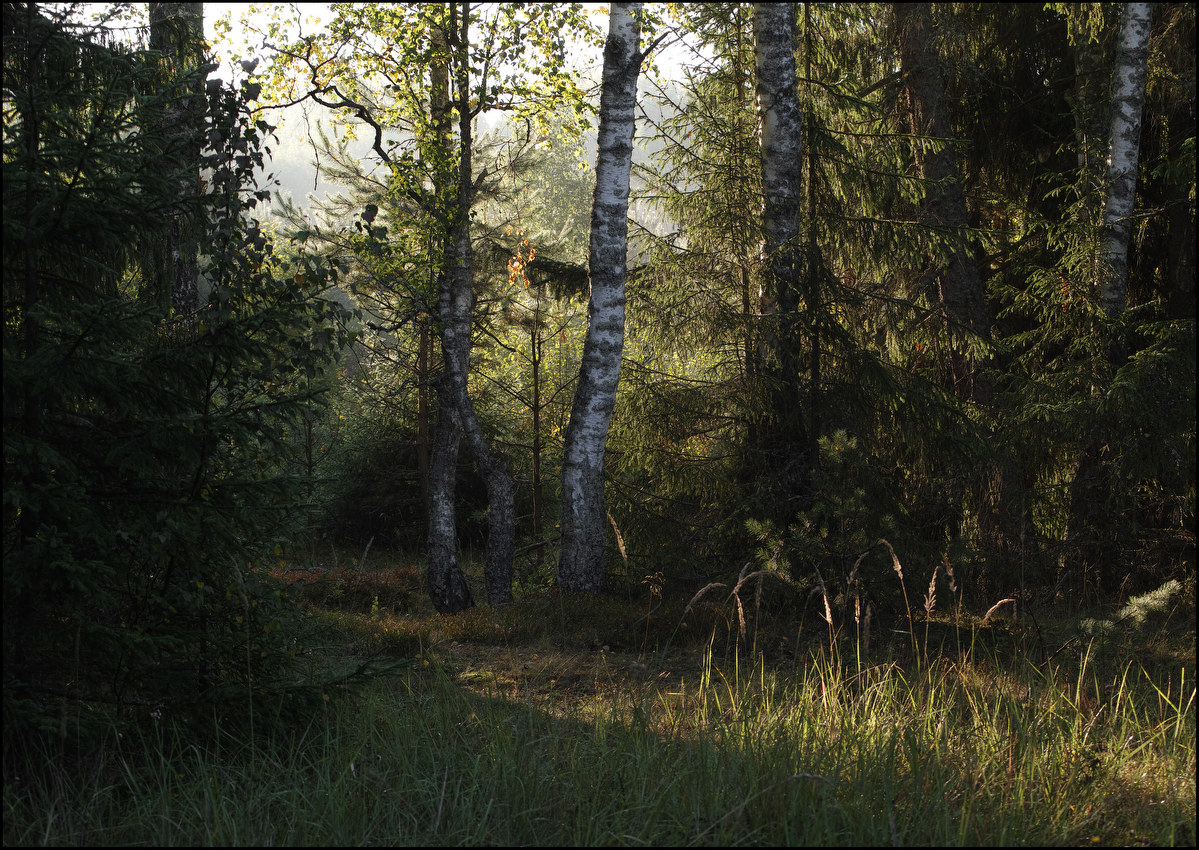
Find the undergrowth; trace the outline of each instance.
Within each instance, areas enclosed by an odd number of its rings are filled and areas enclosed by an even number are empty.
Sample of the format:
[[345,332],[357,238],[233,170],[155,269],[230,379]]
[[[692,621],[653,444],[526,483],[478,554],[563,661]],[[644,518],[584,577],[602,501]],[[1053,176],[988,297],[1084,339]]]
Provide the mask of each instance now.
[[312,675],[323,677],[373,658],[387,674],[362,676],[362,685],[328,689],[313,704],[276,722],[213,724],[217,733],[200,737],[164,721],[102,744],[67,770],[51,745],[24,765],[5,764],[4,837],[5,844],[614,844],[1193,844],[1195,840],[1194,608],[1187,593],[1163,592],[1102,612],[1030,626],[1008,621],[1009,645],[984,639],[994,625],[958,611],[950,622],[905,616],[866,653],[858,630],[756,620],[727,596],[659,605],[542,595],[496,613],[480,608],[459,617],[441,617],[412,600],[409,611],[385,605],[386,590],[346,603],[313,602],[308,625],[325,637]]

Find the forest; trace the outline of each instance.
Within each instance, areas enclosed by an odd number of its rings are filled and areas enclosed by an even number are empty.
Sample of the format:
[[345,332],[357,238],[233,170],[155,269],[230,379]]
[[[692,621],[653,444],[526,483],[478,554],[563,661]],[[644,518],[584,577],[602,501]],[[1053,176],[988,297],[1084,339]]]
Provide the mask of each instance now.
[[[1190,3],[450,3],[243,5],[222,13],[202,3],[3,4],[3,535],[4,844],[899,844],[1194,845],[1195,813],[1195,5]],[[302,153],[333,192],[296,199],[298,163],[280,148]]]

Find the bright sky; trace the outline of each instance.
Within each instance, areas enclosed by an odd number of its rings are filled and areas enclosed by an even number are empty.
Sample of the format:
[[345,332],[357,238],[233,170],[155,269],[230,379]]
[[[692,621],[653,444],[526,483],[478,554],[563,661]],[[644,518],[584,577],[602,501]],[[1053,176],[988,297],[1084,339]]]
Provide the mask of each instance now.
[[[251,3],[204,3],[204,11],[206,36],[211,42],[215,41],[214,22],[229,13],[233,26],[231,37],[236,43],[242,41],[243,37],[238,21],[245,14]],[[693,52],[683,44],[664,44],[657,53],[656,59],[664,73],[669,74],[683,63],[693,61]],[[594,48],[579,45],[571,50],[579,69],[599,68],[602,63],[602,55]],[[304,22],[329,20],[331,16],[329,3],[303,3]],[[607,3],[583,3],[584,8],[592,12],[596,24],[603,33],[607,31]],[[230,70],[225,62],[217,75],[230,79]],[[248,53],[244,47],[241,52]]]
[[[240,21],[252,4],[248,3],[204,3],[205,35],[211,43],[216,44],[215,22],[228,15],[232,24],[230,39],[242,54],[250,55],[252,51],[245,43]],[[675,79],[681,65],[695,61],[695,52],[684,43],[675,43],[668,38],[655,51],[655,61],[665,77]],[[579,71],[597,73],[602,63],[602,56],[597,48],[574,43],[569,51]],[[329,3],[301,3],[305,24],[315,26],[317,22],[330,20],[331,15]],[[606,32],[608,3],[583,3],[583,7],[593,13],[595,23],[601,32]],[[84,17],[100,14],[112,5],[105,3],[80,3]],[[234,76],[226,58],[222,54],[222,64],[216,75],[227,80]],[[229,53],[229,45],[223,43],[217,47],[221,54]],[[273,4],[280,7],[289,4]]]
[[[244,43],[244,35],[239,22],[249,8],[250,3],[205,3],[204,13],[205,35],[211,44],[216,44],[214,25],[218,20],[229,14],[233,28],[229,37],[235,44]],[[329,3],[304,3],[304,20],[315,19],[326,21],[330,18]],[[224,79],[230,79],[230,69],[225,54],[229,47],[223,44],[216,47],[222,58],[222,66],[216,74]],[[240,52],[249,53],[247,49],[243,47]]]
[[[234,50],[244,56],[255,56],[255,45],[247,45],[239,21],[250,9],[251,3],[204,3],[205,35],[220,56],[222,63],[215,75],[227,81],[243,76],[239,68],[235,74],[229,63],[228,54]],[[696,61],[695,53],[685,44],[668,43],[668,39],[655,50],[655,59],[658,67],[666,79],[678,79],[682,63],[690,64]],[[576,68],[587,76],[593,83],[597,82],[602,64],[602,54],[599,48],[579,43],[571,46],[569,51]],[[301,8],[306,31],[315,30],[321,21],[328,21],[332,15],[328,3],[302,3]],[[584,7],[592,11],[594,22],[601,32],[606,32],[608,3],[584,3]],[[232,25],[228,41],[217,42],[215,24],[227,15]],[[82,3],[84,14],[100,14],[110,4]],[[640,86],[645,90],[653,89],[646,81]],[[273,4],[280,7],[288,4]],[[259,56],[264,61],[269,57]]]

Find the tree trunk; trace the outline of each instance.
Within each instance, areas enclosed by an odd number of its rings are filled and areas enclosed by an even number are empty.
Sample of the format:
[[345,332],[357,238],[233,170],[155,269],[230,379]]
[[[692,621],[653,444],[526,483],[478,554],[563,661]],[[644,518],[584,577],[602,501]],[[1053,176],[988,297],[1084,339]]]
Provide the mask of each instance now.
[[[22,196],[21,259],[5,257],[5,273],[16,276],[19,262],[23,267],[23,286],[19,306],[22,321],[24,363],[34,362],[43,347],[42,321],[41,253],[51,248],[40,236],[39,210],[44,202],[39,180],[44,171],[41,153],[41,106],[43,86],[40,53],[49,37],[48,24],[33,3],[26,5],[22,30],[17,30],[19,11],[12,10],[13,19],[5,21],[5,41],[13,31],[12,44],[19,45],[20,54],[6,51],[5,62],[27,86],[26,96],[14,98],[19,119],[14,135],[18,141],[13,152],[13,173],[20,174],[20,184],[5,186],[6,194],[11,191],[14,210],[18,193]],[[37,631],[32,592],[26,583],[19,584],[11,600],[7,593],[9,583],[7,573],[3,633],[5,650],[12,648],[13,672],[19,681],[27,675],[28,647]],[[47,407],[41,382],[26,378],[23,383],[21,421],[21,437],[34,446],[43,439],[43,418]],[[42,511],[35,501],[19,510],[18,540],[13,561],[18,562],[38,536]],[[6,434],[11,411],[6,404],[5,415]],[[6,558],[13,552],[6,540]],[[6,347],[13,337],[5,336]]]
[[537,566],[541,566],[544,554],[543,537],[543,488],[541,457],[542,452],[541,419],[542,404],[541,393],[542,329],[541,295],[539,290],[535,293],[536,307],[531,325],[530,338],[532,377],[532,486],[532,527],[534,540],[537,545]]
[[1196,275],[1196,247],[1194,206],[1187,199],[1187,188],[1174,185],[1174,201],[1168,213],[1170,239],[1167,262],[1167,318],[1194,322],[1196,317],[1195,281]]
[[513,482],[506,465],[490,448],[480,426],[467,386],[471,340],[471,323],[474,305],[473,257],[470,228],[470,215],[474,191],[472,167],[472,118],[469,82],[469,3],[463,3],[455,53],[459,125],[459,162],[458,179],[451,227],[449,297],[442,302],[442,336],[448,386],[457,409],[459,421],[477,465],[486,482],[489,505],[489,532],[485,562],[485,578],[489,604],[495,607],[512,602],[512,567],[515,539],[515,507]]
[[422,508],[425,512],[424,519],[427,525],[429,513],[430,488],[429,484],[430,468],[430,421],[429,400],[431,337],[428,318],[422,315],[419,320],[417,366],[416,370],[417,392],[417,421],[415,445],[416,449]]
[[974,246],[961,234],[969,225],[968,212],[951,140],[952,135],[944,100],[944,87],[939,61],[932,38],[930,3],[896,3],[894,7],[902,66],[909,100],[913,135],[935,139],[934,147],[920,156],[922,175],[929,189],[922,205],[922,217],[931,226],[954,234],[948,261],[939,271],[939,297],[947,319],[950,339],[953,389],[960,397],[989,401],[990,388],[976,381],[974,362],[962,340],[961,329],[982,340],[990,339],[990,319],[980,273],[974,255]]
[[[1120,317],[1127,305],[1128,248],[1131,231],[1130,215],[1135,201],[1141,125],[1147,74],[1152,6],[1146,3],[1126,3],[1122,9],[1120,38],[1112,77],[1110,134],[1103,221],[1102,263],[1097,287],[1100,300],[1110,317]],[[1105,448],[1106,438],[1103,422],[1098,422],[1085,439],[1071,490],[1071,499],[1061,566],[1067,557],[1076,557],[1084,569],[1112,563],[1111,553],[1103,550],[1102,539],[1110,521],[1111,465]],[[1108,354],[1117,370],[1126,356],[1122,342],[1113,335]],[[1100,572],[1098,580],[1109,577]]]
[[798,98],[798,83],[794,58],[795,40],[794,11],[792,4],[759,3],[753,5],[754,55],[760,134],[760,150],[763,187],[763,247],[765,271],[760,303],[762,318],[760,369],[771,390],[772,419],[758,430],[757,445],[764,466],[782,489],[775,504],[784,505],[795,496],[807,494],[815,461],[803,421],[799,379],[801,358],[799,333],[800,275],[799,219],[802,199],[802,115]]
[[607,436],[616,399],[624,337],[627,248],[627,220],[637,84],[642,57],[639,52],[641,3],[612,3],[605,51],[599,124],[595,190],[592,214],[589,255],[590,290],[589,315],[579,379],[566,432],[562,476],[562,542],[557,584],[564,590],[597,593],[605,581],[606,510],[603,486],[603,468]]
[[1126,3],[1123,8],[1120,39],[1112,86],[1112,108],[1107,175],[1107,194],[1103,217],[1105,236],[1102,252],[1105,263],[1104,274],[1100,284],[1100,298],[1109,315],[1116,316],[1123,312],[1127,299],[1128,249],[1131,230],[1130,216],[1135,200],[1142,117],[1147,76],[1152,5],[1148,3]]
[[[177,315],[188,316],[194,314],[199,304],[198,283],[198,234],[191,220],[199,190],[199,163],[202,145],[202,129],[204,112],[203,89],[193,89],[170,98],[164,110],[162,128],[169,145],[165,158],[166,166],[179,175],[179,204],[170,217],[169,227],[161,244],[154,246],[151,266],[167,284],[160,291],[165,298],[168,294]],[[176,80],[182,75],[194,71],[204,59],[203,3],[149,3],[150,47],[162,53],[162,85],[164,93],[177,88]]]
[[[455,394],[449,380],[451,346],[446,346],[443,326],[443,374],[438,383],[438,415],[434,430],[428,473],[427,529],[428,533],[426,582],[434,608],[441,613],[457,613],[473,606],[473,599],[457,557],[457,541],[454,497],[460,436],[461,432]],[[454,177],[444,165],[451,158],[452,133],[449,98],[449,41],[443,28],[435,28],[431,35],[434,57],[431,69],[430,105],[432,121],[438,140],[433,171],[439,197]],[[437,315],[444,324],[450,312],[451,287],[449,271],[444,260],[436,278],[438,294]],[[448,253],[444,238],[441,250],[443,257]]]
[[438,419],[435,428],[429,472],[428,543],[426,582],[432,603],[439,613],[456,614],[473,606],[473,599],[457,557],[457,543],[454,500],[460,433],[456,409],[443,376],[439,389]]

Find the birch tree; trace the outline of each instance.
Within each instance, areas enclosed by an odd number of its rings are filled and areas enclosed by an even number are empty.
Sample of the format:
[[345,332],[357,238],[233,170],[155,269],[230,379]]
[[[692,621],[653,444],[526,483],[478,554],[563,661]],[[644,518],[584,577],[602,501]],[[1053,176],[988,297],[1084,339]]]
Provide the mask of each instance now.
[[[1097,285],[1099,300],[1108,315],[1114,319],[1124,312],[1127,300],[1128,253],[1131,228],[1130,215],[1135,201],[1141,130],[1148,65],[1152,7],[1147,3],[1125,3],[1122,10],[1120,33],[1112,80],[1110,125],[1099,278]],[[1065,534],[1066,548],[1059,563],[1064,565],[1067,553],[1080,546],[1084,557],[1096,560],[1101,556],[1092,540],[1087,539],[1090,529],[1102,529],[1105,518],[1102,509],[1111,495],[1110,451],[1105,445],[1108,435],[1100,416],[1096,416],[1082,449],[1071,491],[1071,506]],[[1117,335],[1110,340],[1107,354],[1113,366],[1119,369],[1128,353]]]
[[444,374],[438,384],[440,409],[429,465],[429,590],[439,611],[458,611],[472,604],[457,562],[453,477],[459,440],[463,436],[487,484],[490,527],[484,566],[488,597],[493,607],[510,601],[515,528],[514,485],[506,466],[487,439],[468,391],[476,287],[471,222],[477,195],[495,180],[486,168],[475,174],[473,123],[483,112],[500,111],[537,123],[539,110],[564,106],[582,110],[582,96],[564,62],[568,35],[589,32],[580,4],[454,4],[335,4],[333,20],[320,32],[277,44],[277,34],[289,28],[273,23],[259,33],[275,58],[268,70],[269,92],[275,101],[298,102],[309,98],[362,125],[371,140],[372,155],[387,169],[386,189],[398,214],[387,223],[394,230],[413,228],[432,233],[431,260],[439,265],[432,293],[423,282],[420,295],[440,330]]
[[1141,129],[1148,65],[1152,3],[1126,3],[1123,8],[1118,52],[1112,86],[1112,111],[1107,169],[1107,192],[1103,215],[1104,235],[1102,254],[1105,264],[1099,291],[1101,302],[1109,314],[1114,316],[1123,312],[1127,299],[1128,251],[1131,228],[1130,215],[1135,201]]
[[579,379],[566,432],[562,474],[562,540],[557,582],[563,590],[599,592],[605,579],[606,512],[603,485],[603,470],[607,436],[615,404],[624,339],[627,266],[627,220],[637,84],[643,54],[639,53],[641,3],[612,3],[605,51],[599,122],[595,193],[593,201],[589,254],[590,291],[589,315]]
[[765,429],[761,439],[770,465],[781,474],[781,481],[788,490],[803,490],[814,458],[802,456],[808,443],[799,403],[798,377],[800,368],[798,329],[800,270],[799,235],[803,169],[802,124],[794,56],[795,42],[794,9],[790,3],[758,3],[753,6],[754,53],[763,199],[762,220],[765,278],[759,304],[764,321],[764,368],[773,385],[773,423]]
[[[461,323],[452,317],[449,270],[443,262],[438,274],[438,317],[443,323],[442,331],[444,372],[438,384],[438,414],[432,440],[428,484],[428,549],[426,583],[434,608],[441,613],[458,613],[473,606],[473,598],[457,556],[457,530],[455,512],[456,471],[461,437],[461,423],[456,388],[452,385],[449,351],[453,349],[455,369],[462,370],[464,356],[468,362],[469,350],[463,351],[457,343],[462,337]],[[432,54],[430,68],[430,116],[436,140],[433,149],[434,195],[441,197],[456,183],[449,165],[453,156],[450,92],[448,21],[439,19],[430,29]],[[442,252],[444,257],[448,247],[443,239]],[[447,332],[451,342],[450,348],[445,347]],[[469,316],[466,338],[469,347]]]
[[495,607],[512,601],[512,563],[515,539],[515,510],[513,481],[506,464],[491,448],[481,428],[467,385],[475,295],[470,215],[476,188],[472,166],[472,124],[475,112],[471,107],[469,37],[470,3],[462,3],[459,29],[456,34],[455,60],[459,138],[457,183],[449,233],[449,267],[439,299],[439,316],[442,323],[442,344],[446,373],[443,386],[450,391],[450,398],[441,400],[442,405],[451,400],[456,407],[459,423],[486,483],[489,503],[489,532],[485,561],[485,578],[489,603]]
[[[170,227],[162,240],[151,247],[150,267],[166,282],[160,289],[162,296],[170,298],[177,312],[185,316],[194,313],[198,306],[198,241],[196,229],[180,210],[192,206],[199,193],[199,164],[204,106],[202,90],[176,92],[167,102],[162,113],[161,129],[168,142],[165,159],[179,176],[179,203],[170,216]],[[149,3],[150,48],[161,53],[161,82],[164,92],[176,87],[179,79],[203,62],[203,3]]]

